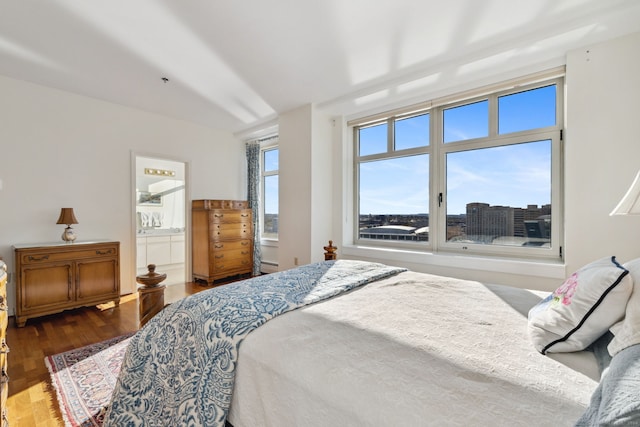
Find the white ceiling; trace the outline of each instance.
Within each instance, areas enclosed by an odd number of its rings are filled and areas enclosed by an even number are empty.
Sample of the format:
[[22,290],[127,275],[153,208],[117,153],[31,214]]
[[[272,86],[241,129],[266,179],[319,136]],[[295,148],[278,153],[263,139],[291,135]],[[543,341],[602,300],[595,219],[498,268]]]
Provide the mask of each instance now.
[[0,0],[0,74],[241,134],[275,123],[278,114],[311,102],[332,114],[359,114],[396,103],[407,102],[507,76],[563,65],[566,51],[640,30],[640,0],[311,0],[170,0]]

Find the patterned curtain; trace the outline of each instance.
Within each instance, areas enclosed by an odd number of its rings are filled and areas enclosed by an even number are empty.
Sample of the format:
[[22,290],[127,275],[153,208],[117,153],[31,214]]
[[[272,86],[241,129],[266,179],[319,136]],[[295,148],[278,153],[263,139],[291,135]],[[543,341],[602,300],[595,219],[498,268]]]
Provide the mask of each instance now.
[[246,152],[248,168],[248,192],[247,190],[249,206],[252,210],[254,236],[253,276],[260,275],[261,266],[260,224],[260,182],[261,178],[260,163],[260,141],[251,141],[246,143]]

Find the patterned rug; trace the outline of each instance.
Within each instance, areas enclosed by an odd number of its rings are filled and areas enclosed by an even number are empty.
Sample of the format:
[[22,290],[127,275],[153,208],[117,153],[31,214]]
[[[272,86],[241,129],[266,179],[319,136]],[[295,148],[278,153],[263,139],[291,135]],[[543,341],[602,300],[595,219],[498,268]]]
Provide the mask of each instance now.
[[45,364],[48,368],[51,375],[52,383],[55,387],[60,407],[66,426],[78,427],[91,426],[101,426],[105,407],[109,402],[121,365],[127,345],[132,334],[128,334],[108,340],[55,355],[45,357]]

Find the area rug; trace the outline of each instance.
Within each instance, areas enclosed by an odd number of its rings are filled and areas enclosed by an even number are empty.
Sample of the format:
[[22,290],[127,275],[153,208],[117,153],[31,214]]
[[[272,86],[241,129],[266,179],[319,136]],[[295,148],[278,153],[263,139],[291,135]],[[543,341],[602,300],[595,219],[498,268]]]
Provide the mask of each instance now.
[[55,355],[45,357],[45,363],[51,375],[52,383],[55,387],[59,404],[65,423],[67,427],[101,426],[106,406],[109,402],[122,362],[126,348],[133,333],[121,336]]

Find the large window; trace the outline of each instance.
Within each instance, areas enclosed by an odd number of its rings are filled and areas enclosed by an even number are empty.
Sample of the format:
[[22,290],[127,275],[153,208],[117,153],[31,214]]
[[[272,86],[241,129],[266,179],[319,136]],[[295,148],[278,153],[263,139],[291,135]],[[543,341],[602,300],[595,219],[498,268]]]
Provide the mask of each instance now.
[[445,103],[407,113],[389,115],[354,126],[355,156],[356,226],[355,239],[359,244],[414,247],[437,251],[456,251],[507,256],[557,258],[561,256],[562,217],[561,206],[561,131],[563,104],[562,79],[554,79],[540,83],[523,85],[474,98]]
[[278,182],[279,178],[278,171],[278,157],[279,153],[277,147],[270,147],[262,150],[262,163],[261,167],[262,175],[262,212],[263,220],[261,221],[262,227],[262,238],[278,238]]

